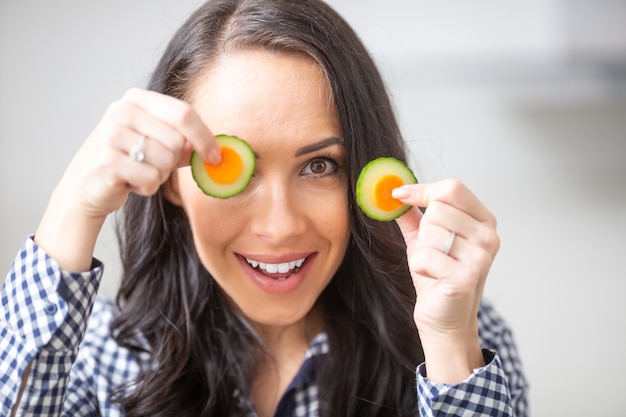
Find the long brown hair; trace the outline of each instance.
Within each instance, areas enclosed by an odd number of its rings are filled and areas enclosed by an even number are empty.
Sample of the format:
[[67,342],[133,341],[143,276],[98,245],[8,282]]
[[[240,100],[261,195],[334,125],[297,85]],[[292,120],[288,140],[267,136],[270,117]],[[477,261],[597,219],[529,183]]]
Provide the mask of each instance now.
[[[412,317],[415,295],[408,271],[404,241],[395,223],[375,222],[366,217],[355,205],[355,182],[361,168],[370,160],[383,155],[405,160],[403,143],[383,81],[374,63],[354,31],[334,10],[320,0],[210,0],[199,8],[178,31],[166,49],[150,81],[149,89],[184,99],[191,93],[198,78],[221,53],[234,50],[256,48],[306,55],[317,63],[328,78],[345,142],[349,185],[347,190],[352,241],[340,268],[318,301],[326,315],[330,351],[320,363],[317,375],[321,416],[412,416],[417,414],[415,370],[423,355]],[[117,300],[121,310],[111,328],[119,344],[151,354],[154,366],[115,393],[114,400],[122,404],[128,416],[220,416],[239,415],[233,392],[247,396],[259,354],[258,337],[241,315],[230,306],[221,290],[200,262],[195,250],[188,221],[182,209],[169,203],[160,191],[152,197],[130,196],[124,208],[123,228],[120,232],[124,273]]]

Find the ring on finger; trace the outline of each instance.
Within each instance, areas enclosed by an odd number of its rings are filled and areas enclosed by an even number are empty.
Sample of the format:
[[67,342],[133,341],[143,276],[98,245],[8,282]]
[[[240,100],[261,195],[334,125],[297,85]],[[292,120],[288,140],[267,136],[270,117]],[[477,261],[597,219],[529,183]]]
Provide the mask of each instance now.
[[450,231],[444,243],[443,250],[442,250],[445,255],[449,254],[454,242],[456,235],[455,231]]
[[146,136],[142,134],[141,138],[137,144],[131,148],[128,154],[130,158],[134,161],[139,162],[143,162],[145,159],[145,153],[143,149],[143,146]]

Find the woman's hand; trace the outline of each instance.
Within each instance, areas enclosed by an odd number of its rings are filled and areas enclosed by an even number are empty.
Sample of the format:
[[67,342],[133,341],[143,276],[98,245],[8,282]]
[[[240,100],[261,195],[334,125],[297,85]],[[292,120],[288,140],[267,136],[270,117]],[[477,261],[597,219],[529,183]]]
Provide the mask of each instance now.
[[[97,236],[107,215],[121,207],[127,199],[130,192],[146,195],[154,194],[176,168],[188,163],[192,149],[198,151],[206,161],[219,162],[220,154],[213,135],[190,105],[178,99],[147,90],[130,89],[123,98],[111,105],[95,129],[74,157],[54,191],[43,219],[35,236],[35,241],[65,269],[74,271],[83,270],[89,267]],[[142,161],[134,160],[128,153],[139,144],[145,156]]]
[[[153,195],[168,178],[171,172],[178,167],[188,163],[192,147],[208,160],[219,161],[219,152],[212,134],[189,104],[174,98],[147,90],[130,89],[122,99],[111,104],[100,122],[72,161],[60,185],[65,192],[66,201],[72,202],[83,209],[86,214],[95,217],[104,217],[123,205],[130,191],[143,195]],[[128,155],[132,148],[143,140],[142,147],[145,157],[143,161],[134,160]]]
[[478,339],[477,313],[489,269],[499,248],[499,238],[496,232],[496,219],[465,185],[453,180],[447,180],[436,183],[408,185],[395,189],[393,195],[404,203],[419,207],[427,207],[424,215],[415,207],[397,220],[407,245],[407,258],[417,295],[414,318],[424,350],[429,380],[447,383],[457,383],[468,377],[473,368],[484,365]]

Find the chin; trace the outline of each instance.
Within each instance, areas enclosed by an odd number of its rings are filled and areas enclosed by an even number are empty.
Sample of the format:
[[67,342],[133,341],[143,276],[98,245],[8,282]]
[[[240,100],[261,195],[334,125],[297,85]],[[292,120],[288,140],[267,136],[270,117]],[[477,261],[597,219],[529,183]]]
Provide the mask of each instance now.
[[265,305],[260,307],[252,308],[242,308],[241,310],[245,317],[253,323],[260,326],[279,327],[289,327],[297,324],[307,317],[313,308],[313,304],[298,302],[297,305],[287,306],[280,306],[281,302],[277,302],[270,306]]

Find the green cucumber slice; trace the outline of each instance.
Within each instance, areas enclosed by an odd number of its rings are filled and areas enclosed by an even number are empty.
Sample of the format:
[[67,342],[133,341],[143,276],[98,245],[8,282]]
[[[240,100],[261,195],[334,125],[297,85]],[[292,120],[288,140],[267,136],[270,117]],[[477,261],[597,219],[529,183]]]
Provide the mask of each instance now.
[[192,175],[200,189],[207,195],[218,198],[225,199],[241,193],[250,182],[255,171],[256,159],[253,150],[247,142],[235,136],[227,135],[216,135],[216,141],[222,152],[222,162],[218,165],[213,165],[205,162],[197,152],[193,151],[190,160]]
[[357,203],[363,212],[369,217],[375,220],[382,221],[390,221],[396,219],[409,210],[412,206],[402,203],[390,196],[393,189],[405,184],[415,184],[419,182],[411,170],[404,162],[391,157],[381,157],[367,163],[361,171],[356,184],[356,193]]

